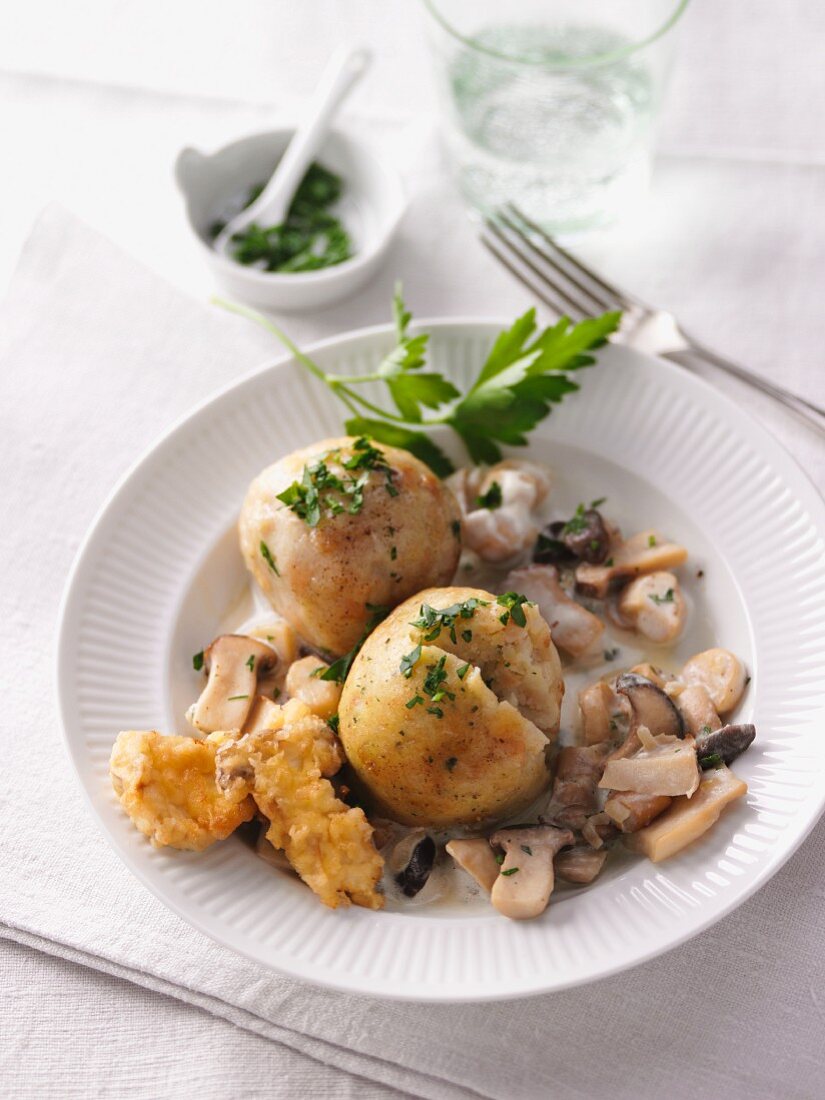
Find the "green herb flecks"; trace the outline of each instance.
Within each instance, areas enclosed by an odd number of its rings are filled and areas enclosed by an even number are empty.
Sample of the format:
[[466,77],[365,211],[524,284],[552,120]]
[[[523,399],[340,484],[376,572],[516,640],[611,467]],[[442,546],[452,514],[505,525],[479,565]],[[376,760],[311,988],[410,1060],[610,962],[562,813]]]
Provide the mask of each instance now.
[[[426,369],[428,335],[410,333],[411,315],[397,289],[394,299],[395,346],[374,370],[354,377],[327,373],[297,347],[274,322],[242,306],[221,302],[225,307],[258,323],[272,332],[304,368],[327,386],[349,411],[345,429],[352,435],[368,437],[384,444],[409,450],[443,477],[454,471],[454,464],[426,431],[433,426],[447,426],[460,438],[474,463],[495,463],[502,458],[502,446],[526,446],[529,434],[566,395],[580,389],[569,375],[596,362],[594,354],[620,325],[621,313],[611,312],[574,324],[566,317],[540,331],[532,308],[498,336],[470,386],[463,394],[443,374]],[[359,387],[376,382],[384,385],[395,409],[385,408],[364,395]]]
[[280,576],[280,572],[273,556],[268,546],[265,541],[261,540],[259,548],[261,556],[270,569],[278,576]]
[[233,701],[246,699],[250,698],[248,694],[240,694],[228,697],[227,696],[227,701]]
[[699,765],[704,770],[721,766],[724,762],[722,756],[717,753],[712,753],[699,758]]
[[419,643],[412,651],[401,658],[400,665],[400,670],[403,676],[408,679],[411,677],[414,668],[421,656],[422,647]]
[[503,498],[501,485],[494,480],[485,494],[477,496],[476,502],[479,507],[490,510],[495,510],[502,506]]
[[456,673],[459,679],[463,681],[468,672],[472,666],[469,662],[456,669]]
[[339,725],[340,721],[338,713],[331,715],[327,720],[327,724],[334,734],[338,736],[339,730]]
[[[426,603],[420,606],[419,617],[409,624],[423,631],[423,640],[428,643],[433,641],[446,629],[453,644],[457,642],[456,623],[459,619],[470,619],[478,606],[487,606],[487,602],[473,597],[465,601],[451,605],[443,609],[437,609]],[[471,632],[465,630],[461,636],[468,641],[467,634],[472,637]]]
[[674,589],[669,587],[664,595],[660,595],[656,593],[649,594],[648,598],[656,605],[670,604],[674,603]]
[[458,758],[454,756],[450,756],[445,762],[445,766],[448,771],[452,772],[458,762]]
[[369,635],[375,628],[389,613],[391,609],[387,606],[368,603],[365,606],[370,615],[363,633],[357,643],[348,653],[334,661],[324,671],[316,670],[313,675],[317,674],[320,680],[344,683],[354,660]]
[[[324,515],[332,517],[345,512],[354,516],[363,508],[364,490],[369,480],[370,471],[382,471],[385,476],[384,486],[389,495],[398,496],[398,490],[393,481],[393,471],[380,451],[366,437],[359,437],[352,443],[350,457],[342,458],[340,449],[323,454],[316,462],[304,466],[301,478],[277,495],[278,499],[311,527],[316,527]],[[346,471],[341,477],[329,467],[333,462]]]
[[255,665],[255,654],[251,654],[245,663],[245,667],[247,667],[250,671],[254,671]]
[[526,853],[528,856],[532,856],[533,852],[530,846],[525,844],[520,845],[522,851]]
[[498,596],[496,603],[507,609],[498,617],[504,626],[511,620],[519,627],[526,627],[526,616],[524,610],[524,606],[531,606],[531,602],[526,597],[515,592],[508,592]]
[[204,651],[202,650],[193,655],[192,661],[193,669],[196,671],[201,671],[204,665]]
[[[283,224],[267,227],[254,222],[231,237],[233,258],[243,265],[254,265],[265,271],[291,273],[311,271],[336,265],[350,258],[353,253],[351,240],[340,220],[329,211],[342,193],[341,178],[315,162],[310,166],[293,199]],[[245,208],[261,194],[262,186],[258,185],[250,190]],[[215,223],[210,229],[214,238],[224,229],[224,223]]]
[[505,877],[511,876],[517,873],[521,869],[518,867],[513,867],[506,870],[501,870],[500,874]]

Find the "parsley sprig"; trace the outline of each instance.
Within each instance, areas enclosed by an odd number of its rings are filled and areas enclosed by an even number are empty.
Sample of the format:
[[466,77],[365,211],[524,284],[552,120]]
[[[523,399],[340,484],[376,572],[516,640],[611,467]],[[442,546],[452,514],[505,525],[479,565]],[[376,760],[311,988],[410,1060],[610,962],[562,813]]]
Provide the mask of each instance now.
[[[411,451],[443,478],[454,470],[453,462],[424,429],[445,425],[459,436],[474,463],[496,463],[502,456],[501,445],[525,446],[529,432],[551,412],[552,406],[580,387],[567,375],[597,362],[593,354],[619,326],[621,313],[611,312],[573,324],[567,316],[539,331],[534,309],[530,309],[497,337],[474,382],[463,395],[445,375],[425,368],[429,335],[409,333],[412,318],[398,287],[393,300],[396,344],[372,372],[351,376],[328,373],[301,351],[279,327],[267,318],[242,306],[217,299],[219,305],[254,321],[271,331],[300,364],[339,397],[350,414],[345,423],[347,432]],[[385,408],[366,397],[359,387],[371,383],[384,383],[395,410]]]

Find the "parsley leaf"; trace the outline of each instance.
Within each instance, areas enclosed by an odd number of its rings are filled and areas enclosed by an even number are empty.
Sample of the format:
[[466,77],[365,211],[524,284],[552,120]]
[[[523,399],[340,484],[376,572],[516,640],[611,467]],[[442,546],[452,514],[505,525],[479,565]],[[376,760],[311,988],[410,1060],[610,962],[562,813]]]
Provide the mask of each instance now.
[[480,495],[476,498],[476,502],[479,507],[490,510],[495,510],[502,506],[503,498],[501,485],[494,480],[485,494]]
[[656,593],[649,594],[649,599],[657,605],[670,604],[674,603],[674,589],[669,587],[664,595],[660,595]]
[[354,660],[369,635],[375,628],[388,615],[391,608],[387,606],[368,604],[365,608],[371,613],[361,637],[350,651],[330,664],[324,671],[317,672],[318,678],[325,681],[344,683]]
[[[323,383],[348,407],[347,432],[411,451],[442,478],[454,470],[453,462],[425,429],[446,425],[460,438],[474,461],[493,464],[502,458],[501,445],[525,446],[529,432],[568,394],[580,388],[567,374],[596,363],[594,353],[620,325],[621,313],[611,312],[573,324],[567,317],[540,331],[532,308],[497,337],[473,384],[463,395],[450,380],[436,370],[427,370],[428,334],[410,335],[411,315],[398,288],[394,296],[395,345],[374,370],[354,377],[327,373],[300,350],[274,322],[242,306],[221,302],[225,307],[259,323],[273,333],[303,367]],[[383,382],[396,411],[383,408],[360,392],[359,386]],[[296,499],[318,523],[322,501],[316,504],[309,494],[309,500]],[[425,416],[425,409],[434,410],[434,415]]]

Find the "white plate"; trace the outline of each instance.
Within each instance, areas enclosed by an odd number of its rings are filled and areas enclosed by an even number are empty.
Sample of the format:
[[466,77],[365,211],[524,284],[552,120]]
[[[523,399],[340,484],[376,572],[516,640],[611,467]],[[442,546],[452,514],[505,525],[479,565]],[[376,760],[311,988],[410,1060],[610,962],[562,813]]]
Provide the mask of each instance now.
[[[173,428],[126,476],[104,507],[80,553],[65,595],[59,642],[59,697],[66,738],[81,784],[106,835],[130,869],[175,912],[216,940],[276,970],[342,989],[413,1000],[487,1000],[531,994],[584,983],[649,959],[695,935],[741,903],[776,871],[812,828],[825,801],[825,507],[813,488],[778,443],[730,401],[679,368],[615,346],[602,353],[602,365],[579,376],[584,386],[536,430],[530,453],[555,467],[560,508],[603,495],[626,528],[654,526],[688,545],[695,635],[683,647],[717,640],[745,658],[753,678],[739,716],[757,722],[758,741],[734,766],[751,788],[706,837],[664,865],[621,858],[591,889],[567,894],[535,922],[510,923],[486,908],[420,908],[407,913],[324,909],[303,885],[264,863],[236,838],[198,854],[155,850],[129,823],[112,794],[106,767],[113,738],[124,727],[184,731],[183,708],[199,691],[190,655],[203,647],[244,589],[244,575],[232,530],[247,483],[277,456],[341,429],[341,409],[323,387],[290,362],[268,367],[232,386]],[[427,322],[435,367],[465,384],[501,326],[487,322]],[[354,373],[370,370],[391,345],[389,326],[355,333],[309,349],[325,368]]]

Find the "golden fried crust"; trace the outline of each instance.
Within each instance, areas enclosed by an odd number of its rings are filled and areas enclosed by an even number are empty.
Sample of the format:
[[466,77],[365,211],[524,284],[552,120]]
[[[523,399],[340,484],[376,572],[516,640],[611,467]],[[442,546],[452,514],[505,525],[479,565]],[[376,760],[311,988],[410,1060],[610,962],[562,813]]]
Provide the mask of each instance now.
[[155,731],[124,731],[117,736],[110,759],[110,776],[118,799],[135,826],[156,845],[199,851],[228,836],[242,823],[251,819],[256,809],[251,798],[231,799],[218,789],[215,780],[216,745],[188,737],[163,735]]
[[283,849],[293,867],[324,904],[334,908],[354,903],[372,909],[382,908],[385,899],[375,890],[384,864],[372,841],[373,830],[360,808],[350,808],[338,798],[326,776],[336,774],[342,763],[336,740],[326,723],[315,715],[305,714],[277,729],[259,730],[222,745],[217,753],[217,780],[229,797],[243,798],[251,794],[261,812],[271,821],[267,836],[274,847]]

